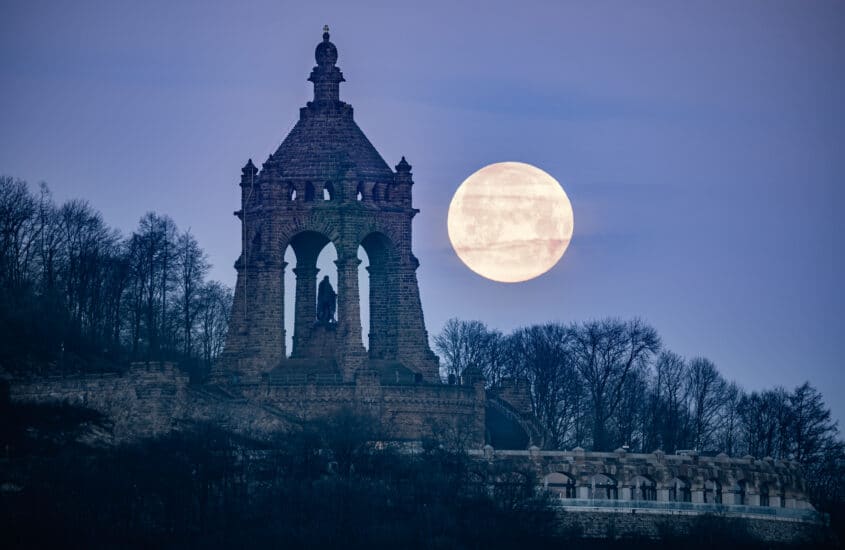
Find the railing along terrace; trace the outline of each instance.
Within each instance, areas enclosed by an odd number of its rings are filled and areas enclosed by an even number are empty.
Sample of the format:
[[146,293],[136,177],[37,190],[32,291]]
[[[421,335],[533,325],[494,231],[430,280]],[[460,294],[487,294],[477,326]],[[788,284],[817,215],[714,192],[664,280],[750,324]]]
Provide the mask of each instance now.
[[743,514],[786,518],[801,520],[816,520],[820,517],[817,511],[809,509],[740,505],[731,505],[707,503],[697,503],[673,501],[660,501],[566,498],[561,496],[550,500],[551,506],[562,508],[636,509],[673,512],[684,511],[700,513],[743,515]]

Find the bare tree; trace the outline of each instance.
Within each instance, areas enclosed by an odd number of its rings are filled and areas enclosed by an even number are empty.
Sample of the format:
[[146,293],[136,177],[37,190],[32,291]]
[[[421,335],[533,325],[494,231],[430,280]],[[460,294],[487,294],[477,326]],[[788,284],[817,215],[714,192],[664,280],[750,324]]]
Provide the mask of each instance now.
[[789,445],[787,438],[789,433],[790,419],[789,395],[782,387],[760,392],[754,392],[744,397],[740,403],[740,412],[741,428],[745,447],[744,452],[756,457],[787,458]]
[[706,358],[693,358],[689,363],[687,371],[687,394],[689,402],[689,412],[691,425],[689,431],[689,441],[693,448],[704,450],[709,448],[713,443],[713,435],[717,427],[716,423],[719,415],[726,384],[713,363]]
[[179,304],[183,335],[183,352],[186,357],[191,357],[193,353],[192,338],[195,320],[201,306],[200,293],[204,279],[210,267],[206,256],[193,236],[187,230],[179,238],[177,244],[177,259],[179,286]]
[[27,188],[26,182],[7,176],[0,176],[0,283],[8,288],[20,288],[25,280],[25,261],[32,235],[28,230],[35,216],[35,203]]
[[486,374],[492,371],[491,365],[498,363],[497,352],[501,337],[501,333],[489,330],[485,324],[478,321],[462,321],[453,317],[447,321],[442,331],[434,339],[435,350],[440,353],[444,361],[443,370],[446,377],[453,376],[458,379],[467,367],[478,367]]
[[789,404],[791,411],[791,422],[789,438],[790,452],[794,459],[805,465],[821,457],[838,435],[837,425],[831,418],[831,413],[824,403],[821,393],[810,385],[808,381],[794,390],[789,396]]
[[656,393],[657,405],[656,430],[658,434],[658,446],[670,453],[685,445],[685,429],[687,422],[687,417],[685,407],[686,396],[684,384],[687,373],[687,365],[680,356],[669,351],[660,354],[655,364],[656,376]]
[[529,383],[532,410],[534,414],[553,439],[552,445],[557,448],[561,448],[569,443],[574,436],[573,430],[583,399],[583,393],[580,377],[574,365],[574,355],[571,348],[573,338],[571,328],[558,324],[550,323],[516,330],[507,340],[510,360],[508,372],[513,376],[526,378]]
[[232,300],[232,291],[217,282],[211,282],[203,285],[200,290],[198,315],[199,319],[199,336],[202,358],[207,369],[220,354],[224,346]]
[[612,444],[609,440],[607,427],[609,421],[617,411],[622,399],[626,381],[631,371],[638,365],[645,365],[660,348],[660,339],[655,330],[638,319],[626,322],[613,319],[583,323],[574,330],[573,349],[577,368],[586,386],[592,410],[592,428],[593,450],[609,450]]
[[738,452],[741,436],[740,432],[741,418],[741,406],[745,396],[744,391],[734,382],[732,382],[725,387],[723,392],[722,405],[720,410],[718,422],[719,426],[716,437],[718,448],[723,452],[729,455],[734,455]]

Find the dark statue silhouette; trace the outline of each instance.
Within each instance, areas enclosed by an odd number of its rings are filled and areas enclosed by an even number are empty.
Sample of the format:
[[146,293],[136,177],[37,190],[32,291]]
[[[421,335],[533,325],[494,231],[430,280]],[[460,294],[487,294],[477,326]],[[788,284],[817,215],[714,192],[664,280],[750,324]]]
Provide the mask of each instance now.
[[317,323],[326,325],[334,323],[334,319],[336,307],[336,301],[337,295],[330,282],[328,276],[325,276],[318,286],[317,311]]

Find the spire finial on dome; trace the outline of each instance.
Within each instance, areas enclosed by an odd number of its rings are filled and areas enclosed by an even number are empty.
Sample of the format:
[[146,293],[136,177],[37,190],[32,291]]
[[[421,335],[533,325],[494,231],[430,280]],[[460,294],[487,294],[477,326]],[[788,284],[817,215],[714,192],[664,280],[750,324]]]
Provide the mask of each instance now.
[[337,47],[330,41],[329,28],[327,24],[323,26],[323,40],[316,46],[315,55],[317,65],[313,70],[308,80],[314,83],[314,102],[324,104],[339,104],[339,83],[344,81],[342,73],[336,66],[338,55]]
[[337,49],[333,43],[328,40],[330,38],[328,25],[324,25],[323,29],[322,42],[318,44],[315,53],[316,60],[319,66],[326,67],[335,65],[338,56]]

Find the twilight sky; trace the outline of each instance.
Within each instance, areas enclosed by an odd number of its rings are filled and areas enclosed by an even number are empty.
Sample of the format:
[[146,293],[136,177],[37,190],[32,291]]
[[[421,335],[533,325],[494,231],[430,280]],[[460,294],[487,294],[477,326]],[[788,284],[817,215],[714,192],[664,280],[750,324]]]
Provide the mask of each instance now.
[[[233,285],[239,248],[238,201],[240,168],[250,156],[260,165],[290,131],[313,88],[307,80],[323,24],[329,23],[345,78],[340,97],[355,107],[355,119],[391,167],[404,155],[413,166],[415,182],[415,252],[422,264],[418,272],[428,330],[435,335],[450,316],[481,320],[504,331],[534,322],[641,316],[657,328],[668,347],[685,356],[705,355],[727,376],[750,390],[810,381],[823,391],[837,418],[845,419],[844,326],[845,224],[838,210],[845,202],[845,5],[842,1],[618,2],[369,2],[75,1],[4,0],[0,15],[0,173],[49,184],[58,200],[86,197],[111,224],[128,234],[147,210],[170,214],[181,228],[191,228],[215,266],[211,276]],[[467,269],[451,250],[446,231],[447,207],[456,187],[470,174],[490,162],[519,161],[534,164],[560,180],[572,202],[576,231],[561,263],[539,279],[513,286],[485,280]]]

